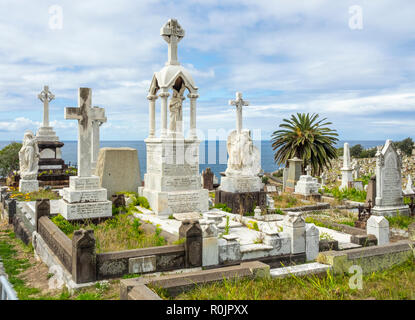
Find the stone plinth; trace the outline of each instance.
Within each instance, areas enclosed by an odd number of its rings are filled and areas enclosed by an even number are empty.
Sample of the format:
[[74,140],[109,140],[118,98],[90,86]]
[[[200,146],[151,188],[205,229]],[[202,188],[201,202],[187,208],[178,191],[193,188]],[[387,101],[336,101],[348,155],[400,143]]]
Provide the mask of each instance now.
[[240,214],[244,214],[248,212],[253,212],[256,206],[258,206],[265,210],[267,201],[266,197],[267,193],[263,191],[255,192],[249,192],[239,193],[227,192],[220,190],[216,190],[215,195],[215,205],[220,203],[225,204],[232,209],[232,213]]
[[208,210],[208,190],[202,188],[201,179],[199,172],[199,147],[200,141],[196,140],[178,139],[172,139],[164,138],[162,139],[146,139],[147,157],[147,172],[144,176],[144,188],[138,188],[140,194],[147,198],[152,209],[159,215],[168,215],[176,213],[195,212],[204,212]]
[[225,192],[243,193],[246,192],[258,192],[262,190],[264,186],[262,182],[260,177],[256,176],[226,176],[221,179],[220,189]]
[[19,182],[19,191],[23,193],[28,193],[32,192],[39,191],[39,184],[38,180],[25,180],[21,179]]
[[383,245],[389,243],[389,223],[387,219],[385,217],[381,216],[374,216],[372,215],[367,221],[367,234],[376,236],[376,237],[378,241],[378,245]]
[[109,217],[112,216],[112,202],[107,199],[107,190],[99,187],[99,177],[93,176],[89,177],[70,177],[70,184],[69,188],[64,188],[62,192],[63,197],[60,201],[60,210],[63,217],[68,220],[90,219],[95,218]]
[[306,175],[302,175],[297,183],[295,187],[295,193],[298,194],[306,196],[318,193],[319,187],[320,189],[320,184],[318,183],[317,178],[313,178],[312,176]]
[[108,191],[107,196],[108,200],[112,198],[110,197],[118,192],[125,191],[136,192],[139,186],[141,186],[141,180],[139,163],[137,150],[132,148],[100,148],[95,174],[100,180],[100,186]]

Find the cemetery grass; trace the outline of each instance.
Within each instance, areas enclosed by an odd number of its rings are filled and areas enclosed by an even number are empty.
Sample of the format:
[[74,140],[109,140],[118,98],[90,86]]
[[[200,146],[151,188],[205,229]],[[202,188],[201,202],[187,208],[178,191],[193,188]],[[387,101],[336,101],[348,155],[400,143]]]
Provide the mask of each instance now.
[[322,211],[314,211],[310,213],[304,215],[306,223],[313,223],[317,226],[323,227],[339,231],[341,231],[341,228],[332,225],[331,223],[334,223],[348,225],[354,228],[354,222],[358,220],[357,214],[346,210],[334,209]]
[[292,276],[288,278],[280,279],[232,279],[226,280],[210,285],[201,285],[190,291],[181,294],[173,298],[168,296],[165,291],[156,288],[152,288],[165,299],[190,300],[308,300],[362,300],[366,299],[387,300],[402,300],[415,299],[415,260],[412,258],[400,265],[387,270],[377,272],[363,276],[363,285],[362,289],[351,289],[349,285],[350,275],[334,275],[330,272],[323,276],[296,277]]
[[308,200],[307,203],[304,202],[299,198],[294,195],[286,193],[282,193],[284,194],[273,196],[274,202],[274,206],[277,208],[290,208],[303,206],[308,205],[313,205],[317,203],[313,200]]
[[143,223],[140,219],[134,217],[133,212],[129,210],[125,213],[116,213],[112,218],[98,224],[88,223],[82,224],[70,223],[60,215],[52,218],[52,220],[71,240],[75,230],[84,229],[93,229],[96,241],[96,253],[119,251],[159,246],[162,246],[167,244],[166,240],[160,234],[162,230],[156,226],[154,233],[146,233],[142,227]]
[[0,255],[5,270],[8,276],[9,280],[17,294],[19,300],[119,300],[119,280],[113,280],[109,282],[100,282],[92,287],[82,289],[72,294],[66,289],[49,289],[49,281],[53,280],[53,274],[50,274],[47,266],[41,262],[35,259],[33,249],[31,245],[25,245],[20,239],[16,238],[12,230],[11,231],[5,221],[0,222]]

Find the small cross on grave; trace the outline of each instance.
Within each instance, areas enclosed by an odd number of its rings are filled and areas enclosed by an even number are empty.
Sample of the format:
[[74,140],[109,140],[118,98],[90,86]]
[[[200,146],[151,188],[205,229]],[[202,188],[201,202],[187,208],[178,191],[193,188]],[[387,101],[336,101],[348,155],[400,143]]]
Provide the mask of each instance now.
[[231,105],[236,106],[236,110],[237,110],[236,114],[237,114],[236,120],[236,124],[237,132],[240,133],[242,129],[242,107],[244,106],[248,106],[249,104],[249,102],[242,99],[242,94],[241,92],[237,92],[236,95],[236,99],[234,100],[229,100],[229,105]]
[[174,65],[179,65],[177,52],[178,48],[178,42],[185,36],[185,32],[177,21],[176,19],[169,19],[167,23],[160,29],[160,34],[163,38],[168,44],[168,60],[167,64]]
[[44,86],[44,88],[42,92],[38,95],[38,97],[44,104],[43,123],[43,127],[49,127],[49,103],[56,97],[49,91],[49,87],[48,86]]
[[92,121],[106,118],[105,117],[105,109],[95,107],[91,109],[91,102],[92,90],[89,88],[79,88],[78,107],[69,107],[65,108],[65,119],[71,119],[78,120],[78,177],[87,177],[91,176],[91,168],[92,150],[91,146],[92,140]]

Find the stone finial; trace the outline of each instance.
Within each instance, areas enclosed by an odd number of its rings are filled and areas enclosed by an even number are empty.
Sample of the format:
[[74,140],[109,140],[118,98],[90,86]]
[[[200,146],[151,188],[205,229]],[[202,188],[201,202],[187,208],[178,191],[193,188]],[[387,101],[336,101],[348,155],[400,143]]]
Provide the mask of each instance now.
[[48,199],[39,199],[41,200],[36,200],[35,209],[35,219],[36,229],[38,232],[38,220],[42,217],[44,216],[49,217],[50,215],[50,200]]
[[72,278],[75,283],[84,283],[96,281],[96,260],[95,239],[93,230],[87,230],[81,229],[75,231],[72,240]]
[[184,242],[185,250],[185,267],[197,267],[202,265],[202,261],[203,233],[198,221],[199,220],[192,220],[186,219],[182,221],[182,224],[179,229],[179,238],[185,238],[185,244]]

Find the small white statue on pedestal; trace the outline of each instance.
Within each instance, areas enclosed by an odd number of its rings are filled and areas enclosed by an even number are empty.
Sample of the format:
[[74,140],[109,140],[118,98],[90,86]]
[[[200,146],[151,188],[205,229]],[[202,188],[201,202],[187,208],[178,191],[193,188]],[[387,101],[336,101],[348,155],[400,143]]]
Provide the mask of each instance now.
[[22,147],[19,152],[20,180],[19,184],[19,188],[20,192],[29,193],[29,192],[38,191],[39,187],[37,179],[39,166],[38,165],[40,156],[38,147],[37,142],[34,135],[32,131],[26,131],[25,133]]

